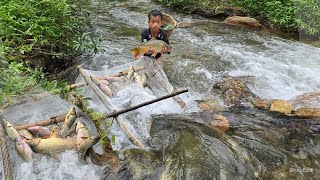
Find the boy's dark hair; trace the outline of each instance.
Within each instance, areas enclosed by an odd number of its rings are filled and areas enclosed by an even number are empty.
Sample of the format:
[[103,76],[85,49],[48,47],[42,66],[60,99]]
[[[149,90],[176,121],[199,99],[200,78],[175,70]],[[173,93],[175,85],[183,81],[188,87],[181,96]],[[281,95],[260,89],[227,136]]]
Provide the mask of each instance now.
[[151,10],[148,14],[148,20],[150,20],[152,16],[160,16],[161,19],[161,21],[163,16],[161,11],[155,10]]

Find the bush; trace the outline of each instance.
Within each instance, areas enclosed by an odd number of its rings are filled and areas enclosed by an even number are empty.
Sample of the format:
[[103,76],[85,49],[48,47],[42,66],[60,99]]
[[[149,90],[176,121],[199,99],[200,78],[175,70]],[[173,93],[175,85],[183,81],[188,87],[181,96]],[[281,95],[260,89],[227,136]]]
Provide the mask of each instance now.
[[219,7],[224,7],[228,6],[232,7],[236,6],[239,7],[246,12],[249,16],[258,17],[256,16],[264,17],[268,21],[275,27],[284,28],[293,30],[297,30],[299,28],[305,32],[310,35],[319,35],[320,23],[320,4],[319,0],[226,0],[222,1],[212,0],[201,0],[197,1],[189,0],[158,0],[161,2],[171,7],[178,8],[183,7],[189,10],[198,8],[207,9],[214,11]]
[[295,10],[296,22],[299,28],[304,31],[308,34],[312,35],[317,34],[319,34],[320,24],[320,1],[318,0],[294,0],[294,6]]
[[[97,47],[100,43],[92,38],[87,32],[84,35],[85,19],[77,17],[75,13],[79,14],[79,9],[75,9],[80,6],[74,4],[79,2],[75,0],[2,0],[0,3],[0,41],[2,39],[6,57],[9,61],[16,60],[25,60],[29,58],[45,57],[47,60],[51,57],[62,59],[72,59],[76,56],[90,50],[98,51]],[[83,5],[86,0],[81,0]]]

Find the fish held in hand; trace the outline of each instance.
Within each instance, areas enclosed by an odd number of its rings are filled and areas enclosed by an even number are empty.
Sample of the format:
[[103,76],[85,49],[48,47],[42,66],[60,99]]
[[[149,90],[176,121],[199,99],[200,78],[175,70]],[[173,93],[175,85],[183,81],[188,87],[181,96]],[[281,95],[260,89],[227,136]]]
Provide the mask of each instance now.
[[150,56],[154,56],[158,53],[162,53],[163,49],[166,49],[170,52],[172,48],[170,45],[165,42],[161,40],[150,40],[137,47],[132,49],[129,51],[135,54],[133,54],[134,58],[137,58],[139,54],[145,54],[150,51],[151,51],[154,53]]

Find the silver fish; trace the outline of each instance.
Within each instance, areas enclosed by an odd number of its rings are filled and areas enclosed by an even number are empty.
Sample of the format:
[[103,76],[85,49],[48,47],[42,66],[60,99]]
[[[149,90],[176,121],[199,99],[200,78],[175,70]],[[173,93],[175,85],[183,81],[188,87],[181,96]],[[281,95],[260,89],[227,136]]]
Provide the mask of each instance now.
[[84,141],[90,138],[90,134],[88,129],[84,123],[80,120],[77,123],[76,131],[77,133],[77,145],[79,145]]
[[22,137],[19,137],[16,141],[16,142],[15,146],[18,153],[25,161],[31,161],[33,156],[33,152],[29,145],[24,141]]
[[101,91],[108,96],[113,96],[112,90],[105,84],[101,83],[96,77],[92,76],[90,76],[90,77],[94,83],[98,86]]
[[133,66],[131,66],[128,71],[127,78],[129,80],[131,80],[134,74],[135,70]]
[[76,112],[75,107],[72,107],[68,113],[66,117],[63,125],[61,130],[59,134],[62,138],[66,138],[68,136],[68,132],[70,129],[74,124],[76,117]]
[[99,86],[100,90],[105,94],[110,97],[114,96],[113,95],[112,91],[106,84],[100,83]]
[[146,87],[147,85],[148,78],[146,74],[145,73],[143,74],[142,75],[141,83],[142,87]]
[[92,147],[94,145],[99,142],[100,138],[99,136],[94,136],[90,137],[91,138],[85,140],[80,144],[77,146],[78,152],[79,150],[80,156],[83,160],[84,159],[88,149]]
[[32,135],[36,137],[47,138],[50,136],[51,132],[49,128],[41,126],[32,126],[34,127],[29,127],[28,130]]
[[14,141],[16,141],[20,136],[20,134],[18,132],[11,123],[10,123],[4,118],[2,118],[2,122],[6,132],[10,138],[11,139]]
[[33,139],[34,138],[32,134],[27,130],[25,129],[23,129],[19,131],[20,136],[21,136],[27,139]]

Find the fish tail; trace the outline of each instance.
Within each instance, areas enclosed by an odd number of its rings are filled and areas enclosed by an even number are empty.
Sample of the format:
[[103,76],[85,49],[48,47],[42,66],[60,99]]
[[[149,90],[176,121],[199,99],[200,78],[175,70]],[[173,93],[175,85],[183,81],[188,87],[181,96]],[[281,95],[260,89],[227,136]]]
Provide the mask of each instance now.
[[132,55],[134,56],[132,57],[137,58],[140,53],[140,49],[138,48],[134,48],[129,51],[135,54]]

